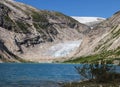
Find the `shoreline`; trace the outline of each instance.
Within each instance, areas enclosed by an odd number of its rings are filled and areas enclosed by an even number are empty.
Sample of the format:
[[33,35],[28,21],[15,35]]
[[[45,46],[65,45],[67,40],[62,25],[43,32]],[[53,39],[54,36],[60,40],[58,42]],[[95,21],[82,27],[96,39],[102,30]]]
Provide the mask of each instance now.
[[93,82],[89,80],[88,81],[76,82],[68,83],[64,83],[62,87],[120,87],[120,82],[118,81],[119,82],[115,82],[103,83],[99,83]]

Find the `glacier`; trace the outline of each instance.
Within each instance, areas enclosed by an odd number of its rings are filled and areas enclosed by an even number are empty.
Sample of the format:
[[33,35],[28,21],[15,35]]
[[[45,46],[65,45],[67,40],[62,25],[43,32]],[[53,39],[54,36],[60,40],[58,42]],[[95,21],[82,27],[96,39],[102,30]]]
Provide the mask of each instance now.
[[96,22],[105,20],[105,18],[99,17],[84,17],[74,16],[70,16],[81,23],[86,24],[92,22]]
[[54,57],[64,57],[68,55],[72,52],[79,47],[82,41],[83,40],[80,40],[76,41],[69,41],[61,43],[56,44],[52,46],[48,49],[47,55]]

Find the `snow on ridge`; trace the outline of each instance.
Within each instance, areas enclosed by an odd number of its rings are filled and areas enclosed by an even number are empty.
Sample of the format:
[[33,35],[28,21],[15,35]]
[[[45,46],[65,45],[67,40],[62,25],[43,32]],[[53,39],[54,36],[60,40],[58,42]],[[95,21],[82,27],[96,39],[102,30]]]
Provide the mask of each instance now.
[[99,17],[84,17],[74,16],[70,16],[81,23],[85,24],[90,22],[94,22],[101,21],[105,20],[105,18]]
[[7,1],[12,1],[13,2],[15,0],[9,0]]

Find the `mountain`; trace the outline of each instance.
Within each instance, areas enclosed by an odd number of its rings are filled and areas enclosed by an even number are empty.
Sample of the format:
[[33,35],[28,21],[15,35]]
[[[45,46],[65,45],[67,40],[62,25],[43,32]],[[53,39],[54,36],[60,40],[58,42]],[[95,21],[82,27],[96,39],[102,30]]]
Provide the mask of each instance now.
[[90,32],[86,34],[79,48],[76,53],[71,60],[68,61],[70,62],[92,62],[97,61],[103,59],[101,60],[106,60],[110,63],[115,63],[120,64],[120,36],[120,11],[119,11],[115,13],[112,17],[108,18],[89,31]]
[[85,24],[91,27],[94,27],[101,22],[105,20],[105,18],[99,17],[84,17],[74,16],[70,16],[81,23]]
[[90,27],[80,23],[72,18],[63,14],[59,12],[43,10],[39,10],[35,8],[28,5],[11,0],[0,0],[0,62],[47,62],[51,62],[55,60],[57,58],[59,58],[71,56],[72,53],[78,48],[82,41],[83,36],[89,32],[91,28]]
[[91,62],[102,60],[106,60],[109,62],[115,62],[119,63],[120,57],[120,11],[116,12],[112,17],[106,19],[97,17],[77,17],[79,18],[72,17],[74,18],[65,15],[59,12],[54,11],[40,10],[25,4],[11,0],[0,0],[0,62],[60,62],[62,61],[82,63]]

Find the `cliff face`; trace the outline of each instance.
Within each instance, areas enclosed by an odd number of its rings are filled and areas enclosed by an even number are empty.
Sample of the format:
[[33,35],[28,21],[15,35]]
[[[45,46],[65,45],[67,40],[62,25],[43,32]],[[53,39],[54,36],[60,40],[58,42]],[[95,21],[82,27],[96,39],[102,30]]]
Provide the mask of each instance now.
[[[75,41],[81,41],[84,35],[87,34],[90,29],[89,27],[85,25],[78,22],[70,17],[58,12],[51,11],[39,10],[27,5],[17,2],[10,0],[0,0],[0,61],[7,62],[20,62],[25,60],[29,61],[40,62],[50,62],[54,60],[56,58],[55,54],[51,55],[50,52],[53,51],[52,53],[55,51],[57,51],[59,44],[68,43],[69,40],[69,44],[74,42]],[[69,55],[76,47],[73,46],[73,48],[69,49],[68,48],[69,52],[67,50],[67,54],[63,55],[62,57],[65,57]],[[54,44],[57,49],[54,50]],[[58,51],[59,55],[62,51],[59,53]],[[61,56],[57,56],[57,57],[61,57]]]
[[42,10],[39,10],[30,6],[26,5],[22,3],[16,2],[12,0],[0,0],[0,62],[24,62],[28,61],[37,62],[46,62],[63,61],[67,59],[65,58],[75,57],[73,58],[84,56],[88,56],[93,55],[100,54],[104,51],[107,55],[106,58],[119,58],[120,56],[120,12],[116,12],[112,17],[105,20],[101,22],[96,24],[93,28],[91,28],[86,25],[82,24],[70,17],[63,14],[59,12]]
[[95,56],[97,54],[102,54],[104,58],[105,55],[105,58],[110,59],[116,58],[120,58],[120,12],[116,12],[113,16],[102,22],[97,25],[97,26],[90,30],[84,38],[84,39],[81,45],[76,53],[77,57],[84,56]]

